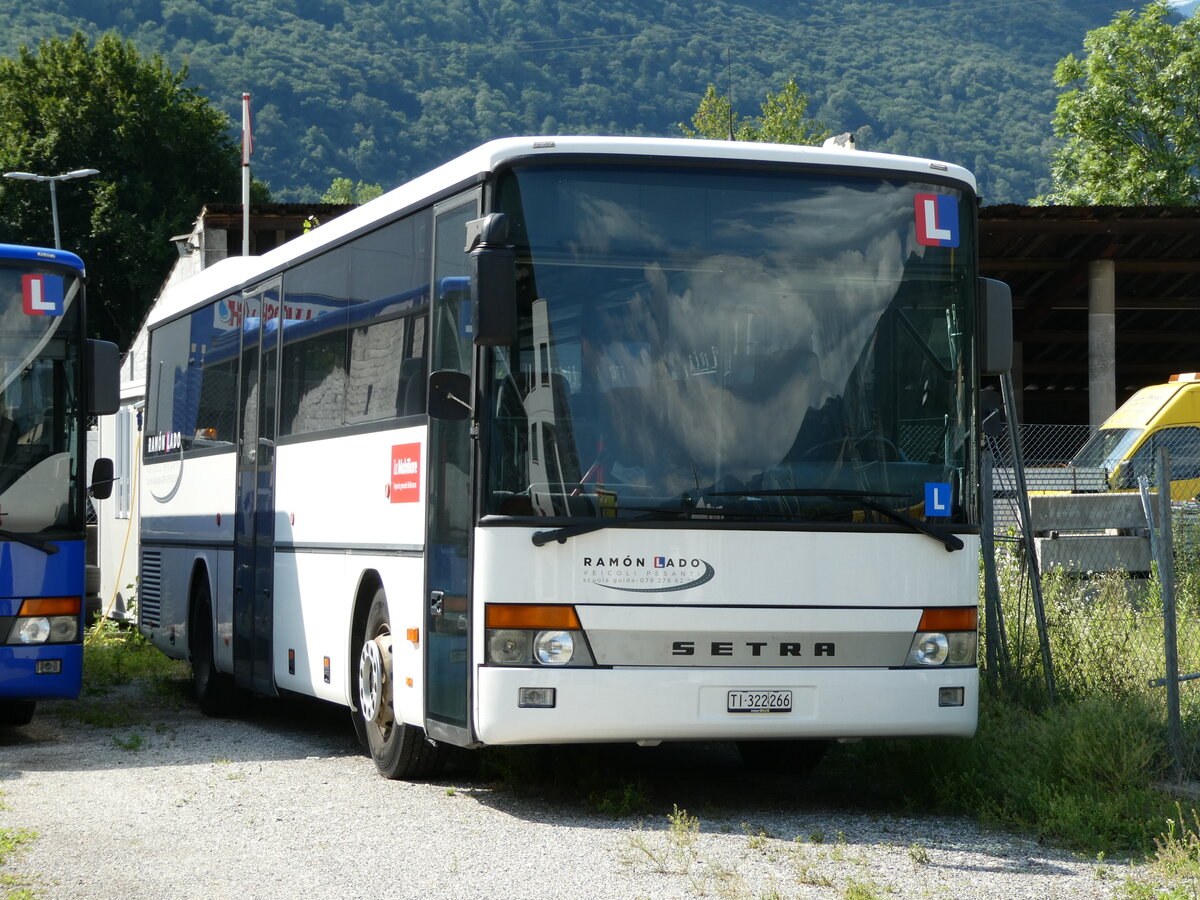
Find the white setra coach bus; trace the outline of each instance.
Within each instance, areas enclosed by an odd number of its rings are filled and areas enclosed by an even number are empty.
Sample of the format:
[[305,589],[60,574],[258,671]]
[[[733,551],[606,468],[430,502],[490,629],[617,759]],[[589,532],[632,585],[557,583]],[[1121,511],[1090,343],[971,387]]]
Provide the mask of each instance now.
[[167,655],[191,661],[200,705],[215,712],[238,690],[301,693],[350,707],[357,732],[385,777],[430,777],[448,746],[584,742],[737,741],[748,763],[811,767],[832,739],[914,735],[972,736],[977,723],[979,376],[1005,371],[1011,352],[1011,302],[1006,286],[979,278],[975,179],[949,163],[837,149],[685,140],[573,137],[495,140],[261,257],[221,262],[169,292],[152,313],[141,496],[140,629]]

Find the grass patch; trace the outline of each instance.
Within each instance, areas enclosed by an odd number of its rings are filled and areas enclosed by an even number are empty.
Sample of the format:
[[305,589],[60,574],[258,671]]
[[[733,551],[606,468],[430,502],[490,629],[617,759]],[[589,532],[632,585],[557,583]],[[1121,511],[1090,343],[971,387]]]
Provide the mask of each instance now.
[[[64,701],[55,705],[58,716],[65,721],[74,721],[100,728],[127,728],[146,724],[148,711],[156,702],[174,705],[186,702],[190,669],[186,663],[168,658],[143,637],[138,630],[109,620],[105,620],[88,630],[84,643],[83,680],[80,698],[74,701]],[[121,695],[121,690],[135,684],[138,688],[138,699],[132,702]]]
[[[0,866],[6,865],[12,858],[37,837],[37,832],[24,828],[0,828]],[[24,877],[4,874],[0,876],[0,900],[36,900],[40,896],[32,889],[33,881]]]
[[23,828],[12,829],[8,828],[0,828],[0,865],[7,864],[14,853],[37,837],[36,832]]
[[113,737],[113,742],[115,746],[128,752],[135,752],[142,749],[146,746],[145,738],[140,734],[135,732],[124,738]]
[[[1019,555],[1002,549],[997,558],[1010,663],[999,686],[983,684],[978,732],[974,740],[870,740],[834,751],[823,767],[831,783],[844,785],[863,801],[917,813],[960,814],[986,825],[1014,830],[1098,859],[1105,878],[1117,878],[1120,868],[1103,862],[1113,857],[1147,864],[1123,882],[1116,895],[1124,900],[1179,900],[1200,898],[1200,816],[1190,803],[1180,804],[1160,787],[1173,773],[1166,735],[1165,691],[1150,682],[1163,674],[1164,635],[1161,590],[1157,580],[1135,581],[1118,572],[1077,579],[1053,572],[1043,577],[1043,595],[1057,690],[1056,702],[1048,701],[1029,592],[1022,588]],[[1186,673],[1200,670],[1200,554],[1195,526],[1177,535],[1176,554],[1180,668]],[[1185,749],[1200,746],[1200,693],[1184,684],[1182,714]],[[1182,761],[1188,779],[1200,779],[1200,753]],[[928,858],[921,847],[909,850],[915,865]]]
[[116,687],[139,681],[146,682],[153,692],[168,696],[175,694],[188,677],[189,668],[186,663],[168,658],[156,648],[135,628],[124,626],[110,620],[105,620],[89,630],[85,641],[83,678],[84,692],[88,694],[104,694]]
[[[1155,786],[1165,769],[1155,712],[1132,700],[1092,699],[1050,710],[1032,711],[997,694],[986,694],[981,705],[979,729],[973,741],[901,740],[866,741],[847,747],[827,760],[827,771],[865,802],[920,813],[936,812],[968,816],[985,825],[1027,832],[1048,842],[1090,855],[1142,856],[1151,851],[1175,805]],[[870,783],[864,785],[855,773],[872,772]]]

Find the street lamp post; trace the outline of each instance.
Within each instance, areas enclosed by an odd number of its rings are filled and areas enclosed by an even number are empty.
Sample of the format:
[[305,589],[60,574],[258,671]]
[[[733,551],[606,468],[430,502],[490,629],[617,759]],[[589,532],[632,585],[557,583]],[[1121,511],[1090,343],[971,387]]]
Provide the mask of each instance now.
[[43,182],[49,182],[50,188],[54,243],[55,249],[61,249],[61,245],[56,193],[56,182],[86,177],[97,174],[100,170],[88,168],[74,170],[58,175],[45,175],[23,172],[10,172],[4,173],[3,177],[21,180],[29,180]]

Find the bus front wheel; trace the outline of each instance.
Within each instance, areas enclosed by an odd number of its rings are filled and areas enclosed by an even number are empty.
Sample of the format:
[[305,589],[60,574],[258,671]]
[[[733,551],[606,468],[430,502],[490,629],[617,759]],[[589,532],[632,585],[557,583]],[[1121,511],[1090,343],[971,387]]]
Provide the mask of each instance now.
[[385,592],[379,587],[373,597],[364,627],[359,651],[356,694],[356,708],[352,713],[355,730],[371,756],[379,773],[389,779],[425,778],[436,774],[443,765],[445,752],[443,747],[428,740],[423,729],[395,720],[393,694],[394,679],[392,657],[392,636]]
[[0,702],[0,726],[21,726],[29,724],[34,716],[36,701],[17,700]]

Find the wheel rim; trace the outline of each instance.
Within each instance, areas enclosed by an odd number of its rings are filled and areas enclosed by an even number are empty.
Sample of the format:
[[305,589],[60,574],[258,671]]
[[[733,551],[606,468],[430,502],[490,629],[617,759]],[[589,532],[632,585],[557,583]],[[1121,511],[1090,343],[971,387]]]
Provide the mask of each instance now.
[[360,708],[364,721],[383,727],[389,724],[392,717],[390,713],[390,692],[391,644],[390,634],[384,634],[365,642],[360,655],[359,668],[359,694]]

